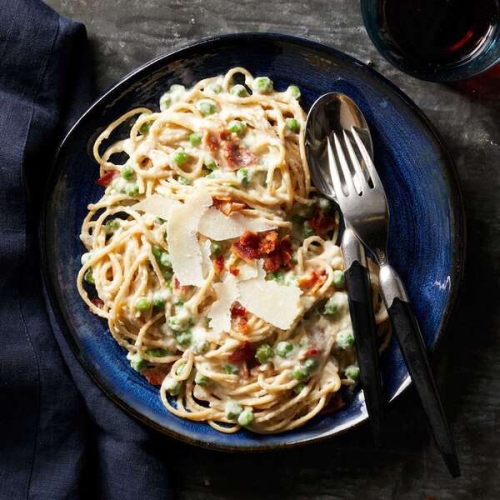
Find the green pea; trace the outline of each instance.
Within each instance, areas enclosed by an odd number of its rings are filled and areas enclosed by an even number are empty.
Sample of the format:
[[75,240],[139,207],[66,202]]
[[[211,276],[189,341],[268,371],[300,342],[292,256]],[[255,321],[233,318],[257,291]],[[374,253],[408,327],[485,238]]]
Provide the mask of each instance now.
[[238,424],[244,427],[248,426],[252,424],[254,420],[254,416],[253,412],[250,408],[246,408],[239,414],[238,419]]
[[208,385],[210,381],[210,379],[204,375],[203,375],[199,372],[197,372],[194,379],[196,384],[203,386]]
[[213,171],[219,168],[218,167],[217,163],[211,158],[209,157],[205,159],[204,164],[204,165],[208,170]]
[[309,221],[305,221],[302,228],[302,234],[304,239],[315,235],[315,233],[313,229],[310,225]]
[[189,137],[189,140],[192,147],[196,147],[200,145],[201,143],[202,138],[200,134],[195,133],[191,133]]
[[302,382],[298,384],[293,388],[293,390],[296,394],[300,394],[306,385],[306,383],[304,382]]
[[192,338],[192,334],[190,330],[182,332],[176,335],[176,340],[178,344],[184,347],[190,346]]
[[136,301],[135,306],[136,310],[140,312],[144,312],[148,311],[151,307],[151,301],[146,297],[141,297]]
[[172,100],[171,95],[168,91],[167,93],[164,93],[160,98],[160,109],[161,111],[165,111],[172,103]]
[[177,180],[180,184],[185,185],[190,185],[191,183],[192,182],[188,179],[182,176],[178,176]]
[[133,197],[133,196],[137,196],[139,193],[139,186],[135,183],[129,183],[126,190],[126,194]]
[[267,278],[268,278],[275,281],[283,281],[283,274],[279,271],[274,271],[267,274]]
[[215,113],[216,111],[216,104],[212,101],[201,101],[197,103],[196,107],[198,110],[203,116],[207,116]]
[[186,367],[186,364],[184,363],[178,365],[175,371],[175,373],[177,376],[181,376],[183,374]]
[[130,364],[133,369],[139,372],[145,369],[148,365],[147,361],[141,358],[139,354],[134,354],[129,358],[130,360]]
[[159,262],[161,266],[167,268],[171,268],[172,266],[171,260],[170,256],[168,252],[161,252]]
[[109,219],[105,224],[105,232],[108,236],[109,235],[113,234],[116,230],[120,228],[120,224],[118,220],[114,219]]
[[323,311],[324,314],[332,316],[336,316],[338,314],[343,303],[341,295],[337,293],[331,296],[325,304]]
[[264,364],[269,361],[269,360],[274,354],[274,352],[272,348],[269,344],[261,344],[257,349],[255,357],[258,359],[261,364]]
[[223,368],[224,372],[228,374],[237,374],[239,371],[238,367],[234,365],[230,364],[226,364]]
[[162,357],[166,356],[170,354],[170,351],[166,349],[162,348],[153,348],[146,350],[146,354],[153,357]]
[[336,289],[343,289],[345,286],[345,279],[344,272],[340,270],[335,270],[333,273],[333,283]]
[[248,186],[250,182],[250,177],[249,172],[247,168],[242,168],[237,171],[237,177],[240,181],[243,186]]
[[287,91],[293,98],[298,99],[301,97],[301,92],[298,86],[294,85],[290,85],[287,90]]
[[92,285],[95,285],[95,281],[92,268],[90,268],[85,272],[84,276],[84,280],[88,283]]
[[124,179],[129,180],[134,176],[135,172],[135,171],[132,166],[128,165],[124,165],[121,171],[121,175]]
[[273,91],[273,82],[267,77],[258,77],[254,79],[253,90],[259,93],[263,94],[267,94]]
[[212,255],[216,257],[222,254],[223,252],[223,248],[222,244],[218,242],[212,241],[210,246],[211,254]]
[[206,87],[206,91],[213,94],[220,94],[222,91],[222,86],[219,84],[215,83],[211,83]]
[[354,381],[355,381],[359,378],[360,370],[358,366],[356,365],[350,365],[345,369],[345,373],[346,377]]
[[139,129],[139,131],[142,135],[146,135],[149,133],[152,123],[152,121],[147,121],[143,123]]
[[246,87],[240,84],[237,84],[232,87],[230,91],[230,94],[234,95],[241,98],[248,97],[249,95],[248,91],[247,91]]
[[165,380],[164,385],[164,387],[167,393],[168,393],[173,396],[175,396],[179,395],[182,390],[183,386],[183,384],[172,377],[168,377],[166,382]]
[[294,348],[292,343],[286,341],[282,341],[280,342],[279,342],[276,348],[276,352],[280,357],[285,358],[289,356],[292,352]]
[[245,132],[247,127],[246,123],[243,122],[238,120],[236,120],[229,123],[229,131],[236,134],[241,135]]
[[207,340],[196,341],[193,347],[193,352],[196,354],[203,354],[207,352],[209,350],[210,344]]
[[304,361],[303,365],[309,374],[313,372],[316,368],[318,365],[318,363],[316,359],[312,358],[308,358]]
[[306,380],[309,378],[310,374],[308,370],[304,367],[304,366],[300,365],[296,367],[295,368],[292,373],[293,378],[301,382]]
[[341,349],[346,350],[353,346],[355,340],[353,332],[349,330],[343,330],[337,334],[336,341],[337,346]]
[[162,309],[165,307],[166,301],[166,292],[162,290],[159,290],[153,294],[153,306],[158,309]]
[[242,406],[237,402],[235,401],[228,401],[225,405],[225,416],[230,420],[236,420],[243,410]]
[[294,118],[290,118],[286,120],[285,125],[286,123],[286,128],[292,132],[297,133],[300,131],[300,123]]
[[173,155],[173,159],[175,163],[178,167],[185,165],[188,160],[188,155],[186,152],[182,151],[176,151]]

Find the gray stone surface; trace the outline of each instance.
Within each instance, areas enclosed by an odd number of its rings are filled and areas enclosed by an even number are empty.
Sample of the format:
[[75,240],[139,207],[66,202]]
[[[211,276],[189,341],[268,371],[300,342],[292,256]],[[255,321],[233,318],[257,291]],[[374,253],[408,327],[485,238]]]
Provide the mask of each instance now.
[[411,390],[390,408],[387,423],[388,432],[383,446],[377,450],[372,447],[368,429],[362,428],[335,440],[290,451],[256,455],[239,455],[210,452],[167,440],[164,453],[170,456],[179,499],[199,500],[234,499],[350,499],[460,500],[500,498],[500,313],[499,305],[500,259],[500,102],[471,97],[453,87],[418,81],[391,67],[376,51],[363,28],[358,2],[353,0],[265,1],[240,0],[236,2],[217,0],[47,0],[48,4],[63,14],[86,23],[96,63],[98,89],[102,91],[132,69],[157,56],[188,43],[211,35],[242,31],[271,31],[298,35],[336,47],[364,61],[372,60],[375,68],[395,83],[419,105],[443,135],[456,161],[462,182],[468,222],[468,255],[467,276],[460,302],[436,367],[447,410],[455,434],[462,467],[462,478],[451,480],[434,446],[416,397]]

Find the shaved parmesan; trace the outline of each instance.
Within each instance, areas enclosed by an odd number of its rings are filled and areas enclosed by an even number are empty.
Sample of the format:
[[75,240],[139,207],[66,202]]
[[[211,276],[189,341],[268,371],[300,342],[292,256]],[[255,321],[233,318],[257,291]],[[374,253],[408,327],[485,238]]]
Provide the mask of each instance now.
[[137,211],[142,211],[154,216],[167,220],[170,218],[170,215],[173,208],[181,206],[180,202],[167,198],[166,198],[159,194],[154,194],[136,204],[131,207],[133,209]]
[[211,242],[207,238],[200,246],[202,259],[202,263],[203,277],[206,278],[210,271],[212,267],[211,254]]
[[257,232],[268,231],[277,227],[260,218],[254,218],[246,216],[240,213],[234,213],[229,216],[225,215],[215,207],[212,207],[204,214],[200,221],[199,229],[199,233],[215,241],[222,241],[239,237],[247,230]]
[[292,325],[300,311],[300,297],[302,292],[297,286],[283,286],[278,284],[274,281],[268,281],[261,279],[253,279],[245,281],[238,282],[239,297],[239,301],[247,310],[276,327],[285,330],[289,329]]
[[217,300],[211,305],[207,315],[210,320],[210,329],[216,334],[229,331],[231,324],[231,306],[238,298],[238,290],[235,278],[230,275],[221,283],[215,283],[213,287],[217,295]]
[[167,241],[171,258],[174,273],[178,280],[180,285],[184,286],[189,285],[202,286],[204,282],[204,278],[202,252],[201,247],[198,241],[197,232],[200,219],[204,212],[212,203],[212,199],[208,191],[200,188],[187,198],[184,204],[175,207],[170,211],[167,228]]
[[258,268],[254,265],[243,261],[239,263],[238,268],[239,274],[238,272],[237,279],[240,281],[252,279],[258,277],[259,273]]

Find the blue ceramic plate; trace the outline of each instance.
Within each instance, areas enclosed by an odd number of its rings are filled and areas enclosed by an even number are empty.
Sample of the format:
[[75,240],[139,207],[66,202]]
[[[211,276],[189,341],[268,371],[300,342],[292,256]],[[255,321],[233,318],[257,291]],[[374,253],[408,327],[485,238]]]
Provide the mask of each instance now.
[[[358,424],[368,417],[360,393],[356,394],[347,406],[333,415],[319,416],[303,427],[283,434],[261,436],[245,431],[229,435],[220,433],[205,424],[183,420],[169,413],[162,405],[158,391],[130,368],[123,349],[116,344],[103,322],[89,312],[77,292],[75,281],[83,248],[78,237],[88,203],[99,199],[103,189],[94,184],[99,170],[91,156],[91,146],[96,136],[105,126],[130,109],[141,106],[157,109],[160,95],[173,83],[181,83],[188,87],[203,78],[223,73],[235,66],[247,67],[254,75],[269,75],[279,90],[293,83],[300,86],[306,111],[321,94],[332,91],[347,93],[364,112],[373,134],[376,162],[388,196],[391,213],[390,242],[390,257],[405,281],[428,347],[435,346],[447,324],[460,282],[464,258],[464,225],[459,185],[452,161],[436,131],[413,103],[395,87],[373,70],[347,55],[319,44],[288,36],[265,34],[240,34],[220,37],[198,43],[153,61],[127,76],[93,105],[81,118],[62,143],[56,161],[42,227],[42,247],[48,296],[59,322],[80,361],[106,393],[120,406],[153,427],[172,436],[195,444],[222,449],[249,450],[285,447],[319,440],[339,433]],[[392,401],[410,383],[409,376],[397,346],[393,343],[384,355],[382,362],[387,398]]]

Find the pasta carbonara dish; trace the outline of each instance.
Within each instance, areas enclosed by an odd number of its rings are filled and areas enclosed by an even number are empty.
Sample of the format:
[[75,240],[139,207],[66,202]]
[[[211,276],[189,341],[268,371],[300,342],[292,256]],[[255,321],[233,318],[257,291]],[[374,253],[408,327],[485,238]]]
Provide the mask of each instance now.
[[[354,385],[359,375],[344,283],[343,262],[337,242],[338,216],[332,206],[311,188],[304,148],[305,115],[300,105],[300,90],[295,85],[279,92],[268,77],[254,77],[243,68],[234,68],[224,75],[200,81],[190,89],[175,84],[160,98],[159,109],[135,108],[108,126],[95,141],[94,155],[101,168],[97,183],[105,188],[100,200],[89,205],[80,236],[86,249],[78,277],[78,290],[92,312],[106,320],[112,335],[127,352],[131,366],[160,389],[160,396],[167,410],[184,419],[206,422],[221,432],[235,432],[244,427],[259,433],[276,433],[299,427],[322,411],[342,407],[341,387]],[[372,284],[377,324],[383,323],[386,318],[375,280]]]

